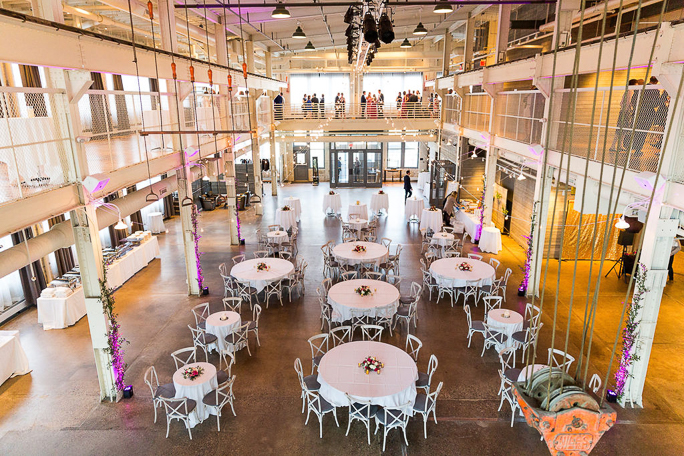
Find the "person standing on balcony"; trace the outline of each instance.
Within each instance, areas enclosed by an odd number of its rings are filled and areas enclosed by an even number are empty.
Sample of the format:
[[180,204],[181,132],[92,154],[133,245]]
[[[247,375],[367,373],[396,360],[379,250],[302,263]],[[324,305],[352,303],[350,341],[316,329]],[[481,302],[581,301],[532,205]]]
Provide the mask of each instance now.
[[325,97],[323,93],[320,100],[319,109],[319,114],[320,118],[324,118],[325,116]]
[[311,107],[312,117],[314,118],[318,118],[319,104],[319,100],[315,93],[314,93],[312,98],[311,99]]
[[335,119],[339,118],[340,104],[340,93],[337,93],[334,102]]
[[283,106],[284,100],[282,92],[281,92],[275,97],[274,102],[275,120],[282,120],[283,118]]
[[366,100],[367,102],[366,96],[366,92],[364,91],[363,90],[362,95],[360,100],[361,104],[361,117],[364,118],[365,118],[366,112]]
[[407,199],[407,198],[412,196],[412,188],[410,178],[410,170],[407,170],[404,179],[405,200],[405,204]]
[[384,94],[382,94],[381,90],[378,90],[378,94],[377,98],[378,102],[378,114],[380,118],[384,117]]
[[[633,97],[635,101],[638,94],[636,90],[626,90],[622,98],[620,105],[620,110],[617,121],[617,130],[614,135],[612,144],[609,149],[610,152],[624,152],[629,146],[629,134],[634,116],[634,110],[635,104],[632,100]],[[630,87],[637,84],[637,79],[630,79],[628,83]]]
[[346,117],[345,108],[346,101],[342,92],[340,95],[340,113],[342,118],[344,118]]

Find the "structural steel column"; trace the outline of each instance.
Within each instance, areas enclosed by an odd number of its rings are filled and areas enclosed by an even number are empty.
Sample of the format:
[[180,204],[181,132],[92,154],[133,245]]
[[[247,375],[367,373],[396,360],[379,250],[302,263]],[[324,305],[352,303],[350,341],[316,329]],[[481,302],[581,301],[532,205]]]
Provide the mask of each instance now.
[[158,7],[160,30],[162,45],[162,49],[176,53],[178,52],[178,47],[176,31],[176,19],[173,1],[167,0],[158,0]]
[[447,29],[444,36],[443,45],[444,46],[443,51],[442,72],[442,76],[444,77],[449,75],[449,71],[451,58],[452,42],[452,36],[451,32]]
[[466,22],[465,29],[464,59],[463,71],[467,71],[472,68],[473,58],[474,41],[475,31],[475,19],[468,14],[468,18]]
[[[530,276],[528,284],[527,296],[532,296],[533,292],[537,296],[539,296],[539,288],[541,276],[543,260],[545,250],[544,248],[548,219],[548,214],[554,170],[555,169],[547,165],[547,171],[544,179],[542,179],[543,170],[543,166],[541,163],[537,168],[537,176],[535,182],[533,210],[535,210],[538,229],[535,230],[532,247],[532,255],[530,265]],[[543,195],[543,205],[541,204]]]
[[510,27],[511,5],[509,4],[499,5],[499,11],[497,25],[496,57],[496,63],[506,62],[506,52],[507,50]]
[[[184,174],[182,167],[176,171],[178,186],[178,198],[180,203],[180,213],[182,232],[182,236],[185,256],[186,272],[186,279],[188,287],[188,294],[195,295],[199,295],[200,292],[197,277],[197,260],[194,248],[194,242],[192,232],[192,206],[195,204],[192,191],[192,172],[186,165]],[[181,203],[187,197],[193,200],[192,205],[185,206]]]
[[580,9],[581,7],[581,0],[559,0],[556,4],[555,25],[552,42],[552,50],[556,48],[556,43],[558,43],[558,47],[562,48],[569,45],[571,40],[571,31],[573,18]]

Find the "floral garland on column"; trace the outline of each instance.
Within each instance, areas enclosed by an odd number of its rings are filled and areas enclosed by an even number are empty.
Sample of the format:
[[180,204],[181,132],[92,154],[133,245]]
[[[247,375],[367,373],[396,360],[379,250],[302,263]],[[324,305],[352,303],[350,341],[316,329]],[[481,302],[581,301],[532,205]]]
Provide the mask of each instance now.
[[537,212],[536,210],[539,202],[538,201],[534,203],[530,222],[530,232],[529,236],[525,235],[523,237],[527,242],[525,266],[520,266],[520,268],[524,274],[523,279],[518,289],[519,292],[524,294],[526,292],[529,285],[533,252],[533,242],[537,221]]
[[477,229],[476,236],[476,241],[479,241],[483,228],[485,207],[486,209],[485,201],[486,187],[487,183],[486,174],[483,177],[483,187],[481,197],[481,209],[479,219],[479,225]]
[[194,246],[196,260],[197,280],[199,289],[201,294],[204,288],[204,280],[202,268],[201,263],[201,257],[204,253],[199,250],[199,241],[201,237],[199,233],[198,221],[199,215],[195,204],[193,204],[191,213],[192,229],[192,234]]
[[623,336],[623,340],[620,364],[615,374],[615,392],[619,401],[622,401],[625,391],[626,384],[628,380],[632,375],[629,371],[634,362],[638,361],[640,358],[636,352],[638,348],[637,343],[641,318],[640,311],[643,306],[644,294],[649,291],[645,285],[647,269],[642,263],[639,263],[635,275],[635,291],[633,295],[632,302],[629,306],[625,326],[622,331]]
[[107,286],[106,267],[103,267],[103,278],[99,280],[100,290],[100,301],[102,304],[105,315],[108,321],[108,329],[106,335],[108,343],[108,347],[104,350],[111,358],[110,365],[113,370],[115,378],[115,385],[117,392],[122,392],[125,386],[124,381],[125,370],[127,366],[124,360],[124,354],[123,345],[129,343],[120,333],[120,325],[117,318],[118,316],[114,311],[114,307],[115,301],[111,289]]

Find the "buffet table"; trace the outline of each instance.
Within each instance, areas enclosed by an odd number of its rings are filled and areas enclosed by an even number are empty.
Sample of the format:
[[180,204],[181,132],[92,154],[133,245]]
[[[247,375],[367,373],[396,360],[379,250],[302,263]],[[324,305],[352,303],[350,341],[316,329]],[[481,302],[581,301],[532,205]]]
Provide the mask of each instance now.
[[66,297],[59,297],[55,296],[47,297],[42,296],[57,290],[69,290],[66,288],[48,288],[44,289],[41,296],[37,300],[38,323],[42,324],[44,330],[59,329],[65,328],[73,325],[86,315],[86,308],[84,291],[82,286],[74,290],[72,294]]
[[19,335],[19,331],[0,331],[0,384],[4,383],[7,379],[17,376],[26,374],[30,372],[29,363],[20,341]]
[[464,224],[465,232],[471,237],[471,241],[474,241],[477,235],[477,232],[480,225],[479,217],[475,214],[467,213],[462,210],[458,210],[454,216],[455,220]]
[[159,247],[157,237],[151,237],[147,241],[143,242],[129,251],[126,255],[107,266],[107,280],[108,286],[112,289],[117,289],[139,271],[148,265],[155,257],[159,256]]

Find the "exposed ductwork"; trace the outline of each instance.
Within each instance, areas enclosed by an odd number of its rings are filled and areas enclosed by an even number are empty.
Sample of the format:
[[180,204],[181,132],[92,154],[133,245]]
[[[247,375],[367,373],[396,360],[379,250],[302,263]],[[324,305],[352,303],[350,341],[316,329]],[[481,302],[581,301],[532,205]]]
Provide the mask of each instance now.
[[[56,225],[45,233],[28,240],[28,250],[31,254],[29,259],[26,243],[22,243],[0,252],[0,278],[5,276],[40,259],[61,248],[67,248],[74,244],[74,236],[71,221],[67,220]],[[109,203],[118,207],[122,218],[130,215],[151,203],[145,200],[150,193],[150,188],[146,187]],[[154,183],[151,187],[154,192],[162,197],[167,196],[177,190],[177,181],[175,175]],[[97,225],[102,228],[112,225],[118,221],[118,216],[109,209],[97,208]]]
[[[67,4],[62,4],[64,13],[66,13],[86,19],[102,25],[120,28],[129,32],[131,29],[130,24],[119,22],[102,15],[91,12],[81,8],[73,7]],[[151,38],[152,36],[151,32],[135,27],[134,32]]]

